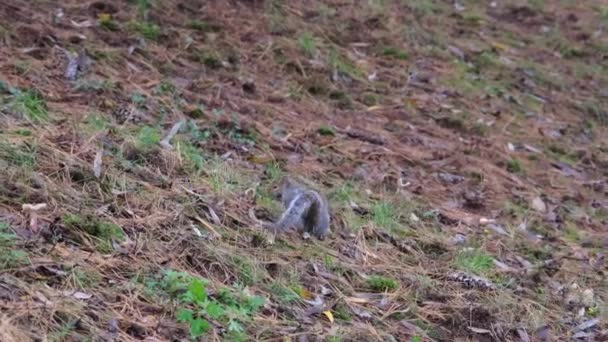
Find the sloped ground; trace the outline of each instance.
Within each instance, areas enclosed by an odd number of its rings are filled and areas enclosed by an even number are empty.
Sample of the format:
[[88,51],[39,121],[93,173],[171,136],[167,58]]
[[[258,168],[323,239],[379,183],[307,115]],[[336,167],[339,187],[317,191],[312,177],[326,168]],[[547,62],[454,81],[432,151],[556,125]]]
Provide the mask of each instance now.
[[[605,319],[608,201],[606,197],[608,98],[608,7],[601,1],[471,1],[462,5],[447,1],[185,1],[153,0],[123,1],[15,1],[0,3],[0,168],[0,341],[159,340],[278,340],[377,341],[468,340],[542,341],[607,339]],[[305,240],[294,234],[281,235],[272,245],[250,215],[271,219],[281,211],[271,191],[284,174],[302,175],[330,197],[333,233],[327,241]],[[75,80],[65,80],[69,52],[84,51],[90,62]],[[185,122],[167,147],[160,142],[181,119]],[[31,212],[26,205],[47,204]]]

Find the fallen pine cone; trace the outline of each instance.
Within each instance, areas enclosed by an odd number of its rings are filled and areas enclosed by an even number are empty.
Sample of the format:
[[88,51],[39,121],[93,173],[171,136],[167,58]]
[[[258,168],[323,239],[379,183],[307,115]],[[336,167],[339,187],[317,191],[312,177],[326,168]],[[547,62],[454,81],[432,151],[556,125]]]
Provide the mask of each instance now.
[[467,274],[463,272],[455,272],[448,275],[448,280],[459,282],[463,287],[467,288],[483,290],[496,290],[495,286],[488,280],[477,276]]

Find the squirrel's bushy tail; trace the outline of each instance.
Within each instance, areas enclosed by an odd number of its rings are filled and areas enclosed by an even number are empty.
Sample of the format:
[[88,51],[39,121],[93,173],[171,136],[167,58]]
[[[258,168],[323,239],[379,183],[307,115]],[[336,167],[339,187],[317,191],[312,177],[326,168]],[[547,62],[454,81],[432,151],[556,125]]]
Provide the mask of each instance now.
[[291,228],[295,228],[298,230],[302,230],[305,228],[305,224],[304,220],[309,216],[308,214],[312,207],[316,205],[316,199],[314,194],[307,192],[299,195],[291,201],[279,219],[276,223],[276,229],[281,230],[286,230]]

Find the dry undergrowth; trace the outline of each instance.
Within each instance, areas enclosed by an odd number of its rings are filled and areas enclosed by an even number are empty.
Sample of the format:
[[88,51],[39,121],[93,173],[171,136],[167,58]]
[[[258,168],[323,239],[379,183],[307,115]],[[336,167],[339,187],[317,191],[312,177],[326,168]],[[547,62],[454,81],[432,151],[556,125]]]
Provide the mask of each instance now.
[[[465,340],[548,341],[606,337],[605,229],[608,220],[606,114],[608,8],[599,1],[470,2],[463,5],[445,1],[198,1],[136,0],[132,1],[62,1],[16,1],[0,4],[0,304],[0,341],[151,340],[277,340],[380,341]],[[284,173],[301,174],[326,193],[332,205],[332,237],[325,241],[305,240],[294,234],[282,235],[271,245],[249,213],[271,220],[281,211],[271,191]]]

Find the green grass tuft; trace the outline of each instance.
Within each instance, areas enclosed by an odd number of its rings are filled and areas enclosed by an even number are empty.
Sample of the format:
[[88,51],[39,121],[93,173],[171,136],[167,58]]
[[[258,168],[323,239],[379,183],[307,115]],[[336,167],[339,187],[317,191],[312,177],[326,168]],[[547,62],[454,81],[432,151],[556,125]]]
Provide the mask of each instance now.
[[175,317],[177,321],[187,325],[192,339],[196,339],[211,331],[211,320],[216,324],[221,324],[227,332],[227,339],[237,341],[246,339],[244,325],[252,320],[252,316],[263,307],[265,299],[261,297],[238,292],[225,288],[218,289],[212,297],[207,290],[209,283],[206,279],[191,276],[185,273],[171,270],[166,270],[159,281],[148,281],[146,285],[148,292],[160,295],[165,294],[172,298],[177,304],[177,308]]
[[396,290],[399,286],[397,281],[393,279],[381,276],[371,276],[366,281],[368,286],[372,291],[377,292],[388,292]]
[[133,29],[137,32],[144,38],[149,40],[156,41],[160,38],[161,32],[161,28],[157,25],[153,23],[145,21],[137,22],[132,24]]
[[335,132],[332,127],[326,126],[322,126],[318,128],[318,132],[320,135],[327,136],[335,136]]
[[161,139],[161,135],[159,129],[154,127],[146,126],[142,126],[137,134],[135,144],[137,149],[144,151],[149,151],[160,143]]
[[313,35],[309,32],[303,32],[298,38],[298,45],[300,49],[307,57],[312,58],[315,56],[317,49],[315,39]]
[[522,173],[524,169],[521,163],[518,159],[513,158],[508,161],[507,160],[506,170],[511,173]]
[[483,275],[487,272],[492,269],[493,265],[493,258],[482,251],[477,249],[467,249],[459,252],[455,260],[456,267],[464,271],[475,273],[473,274]]
[[406,60],[410,57],[409,56],[408,52],[394,47],[386,47],[382,49],[382,55],[385,56],[401,60]]
[[18,249],[16,245],[18,238],[10,229],[9,225],[5,222],[0,221],[0,270],[10,268],[16,267],[30,263],[27,253],[20,249]]
[[398,219],[394,207],[391,203],[387,202],[377,202],[372,208],[372,214],[373,222],[378,226],[390,231],[396,230],[399,225]]
[[36,147],[25,144],[18,145],[14,145],[7,142],[0,142],[0,160],[3,160],[7,162],[9,166],[18,167],[24,169],[33,169],[36,164]]
[[25,91],[21,91],[17,90],[12,103],[12,109],[17,111],[25,116],[29,120],[34,123],[41,123],[46,121],[49,119],[49,115],[42,97],[37,93],[31,90]]

